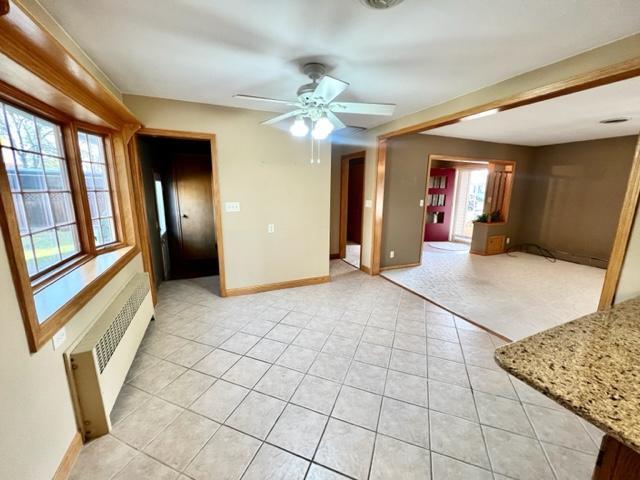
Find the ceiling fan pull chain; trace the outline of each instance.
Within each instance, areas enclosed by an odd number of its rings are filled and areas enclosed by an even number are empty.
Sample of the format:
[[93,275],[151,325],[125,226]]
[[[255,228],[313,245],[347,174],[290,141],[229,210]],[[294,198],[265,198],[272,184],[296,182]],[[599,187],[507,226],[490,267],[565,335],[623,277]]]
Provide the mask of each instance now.
[[313,164],[314,162],[314,156],[313,158],[314,152],[314,141],[313,137],[310,137],[311,151],[310,159],[310,163]]

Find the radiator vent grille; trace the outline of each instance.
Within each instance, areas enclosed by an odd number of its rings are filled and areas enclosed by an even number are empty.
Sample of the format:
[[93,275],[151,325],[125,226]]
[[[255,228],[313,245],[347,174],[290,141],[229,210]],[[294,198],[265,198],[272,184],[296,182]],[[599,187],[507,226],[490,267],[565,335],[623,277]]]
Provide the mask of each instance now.
[[128,328],[131,322],[143,301],[149,291],[149,285],[146,281],[140,283],[122,307],[120,311],[96,345],[95,349],[100,373],[104,371],[110,359]]

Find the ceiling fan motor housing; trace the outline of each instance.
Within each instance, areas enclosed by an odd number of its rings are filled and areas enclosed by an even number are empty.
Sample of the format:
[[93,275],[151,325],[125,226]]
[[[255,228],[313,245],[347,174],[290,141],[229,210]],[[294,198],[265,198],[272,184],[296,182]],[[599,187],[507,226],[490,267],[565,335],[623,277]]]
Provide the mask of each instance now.
[[360,0],[364,5],[370,8],[375,9],[386,9],[391,8],[400,4],[404,0]]

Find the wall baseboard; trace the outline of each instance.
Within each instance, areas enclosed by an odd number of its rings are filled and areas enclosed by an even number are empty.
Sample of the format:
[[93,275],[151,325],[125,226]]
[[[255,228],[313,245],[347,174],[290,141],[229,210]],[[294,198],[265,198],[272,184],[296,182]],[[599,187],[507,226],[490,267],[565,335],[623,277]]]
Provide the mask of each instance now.
[[341,258],[340,253],[330,253],[329,257],[331,261],[332,260],[339,259]]
[[372,275],[370,267],[363,265],[361,265],[360,268],[360,270],[369,275]]
[[414,263],[397,265],[380,267],[380,271],[384,271],[396,269],[406,268],[411,267],[420,266],[421,264],[419,261],[418,263]]
[[53,480],[67,480],[79,454],[83,444],[80,432],[76,432],[69,445],[53,477]]
[[313,277],[296,280],[267,284],[245,287],[227,289],[227,296],[235,296],[251,294],[275,290],[296,287],[313,285],[323,283],[330,282],[330,275],[325,276]]

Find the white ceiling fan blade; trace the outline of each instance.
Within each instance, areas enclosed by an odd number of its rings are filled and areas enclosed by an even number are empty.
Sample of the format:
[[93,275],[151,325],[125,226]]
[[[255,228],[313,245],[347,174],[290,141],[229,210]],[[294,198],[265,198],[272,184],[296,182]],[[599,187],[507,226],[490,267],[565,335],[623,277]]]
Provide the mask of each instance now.
[[329,111],[327,112],[326,113],[327,117],[333,125],[334,127],[334,131],[340,130],[344,128],[346,128],[346,126],[333,112]]
[[259,101],[264,102],[281,104],[291,106],[295,106],[298,104],[292,101],[276,99],[265,97],[255,96],[249,95],[237,94],[232,97],[244,100]]
[[344,91],[349,85],[349,83],[339,80],[327,75],[324,75],[312,95],[312,98],[320,101],[325,104],[329,103]]
[[384,115],[386,116],[393,115],[395,108],[394,104],[357,103],[349,102],[334,102],[329,105],[329,108],[333,111],[337,113],[368,114],[366,115]]
[[298,109],[272,118],[261,122],[262,125],[271,125],[279,122],[288,118],[293,117],[299,115],[303,113],[303,110]]

